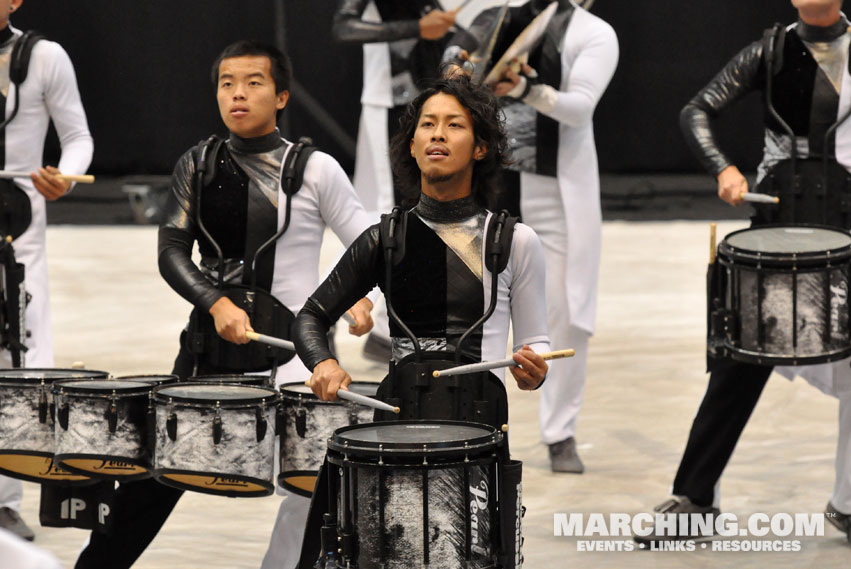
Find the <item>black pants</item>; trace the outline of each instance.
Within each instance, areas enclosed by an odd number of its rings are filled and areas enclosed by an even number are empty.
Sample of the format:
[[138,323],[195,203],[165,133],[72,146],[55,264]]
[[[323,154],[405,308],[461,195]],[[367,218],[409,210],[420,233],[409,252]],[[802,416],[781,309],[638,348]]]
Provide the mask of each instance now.
[[[114,494],[111,531],[109,535],[95,531],[91,534],[89,543],[80,555],[75,566],[76,569],[121,569],[131,567],[155,537],[182,495],[183,491],[158,483],[152,478],[139,481],[122,482]],[[173,373],[183,380],[192,375],[194,362],[194,358],[185,347],[183,335],[181,335],[181,347],[174,365]],[[199,369],[199,373],[215,373],[215,370],[205,370]]]
[[773,368],[769,366],[744,363],[731,360],[723,360],[716,363],[711,373],[706,393],[693,423],[688,440],[673,486],[673,494],[687,497],[694,503],[701,506],[712,506],[715,486],[730,458],[742,432],[754,409]]

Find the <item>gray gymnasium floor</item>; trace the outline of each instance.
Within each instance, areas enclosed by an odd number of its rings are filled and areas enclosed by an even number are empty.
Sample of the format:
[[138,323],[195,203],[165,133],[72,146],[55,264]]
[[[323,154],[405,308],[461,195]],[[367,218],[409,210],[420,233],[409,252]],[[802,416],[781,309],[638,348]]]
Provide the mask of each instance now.
[[[525,463],[523,497],[528,510],[524,523],[526,568],[559,567],[847,567],[851,561],[851,548],[841,534],[828,525],[822,537],[787,537],[801,542],[798,553],[730,553],[700,547],[692,552],[580,552],[580,538],[554,536],[554,514],[639,513],[664,500],[707,378],[703,373],[704,279],[708,248],[708,222],[606,222],[597,332],[591,344],[588,387],[577,440],[588,471],[582,476],[552,474],[537,429],[537,394],[510,388],[512,450]],[[48,240],[57,367],[66,367],[79,359],[91,367],[117,374],[166,372],[170,369],[177,338],[190,308],[160,280],[156,270],[156,229],[149,226],[50,226]],[[799,380],[791,383],[775,375],[770,382],[724,477],[722,509],[744,520],[752,513],[821,513],[832,491],[837,402]],[[260,566],[280,498],[231,499],[188,493],[137,566],[142,569],[249,568]],[[86,536],[82,530],[36,527],[38,544],[71,566]],[[384,370],[360,358],[360,340],[337,336],[343,360],[357,380],[379,380]],[[38,486],[26,483],[23,514],[32,525],[37,524]],[[744,225],[740,222],[726,222],[719,229],[721,235]],[[331,263],[335,247],[325,250],[322,262]],[[613,543],[624,538],[599,538]]]

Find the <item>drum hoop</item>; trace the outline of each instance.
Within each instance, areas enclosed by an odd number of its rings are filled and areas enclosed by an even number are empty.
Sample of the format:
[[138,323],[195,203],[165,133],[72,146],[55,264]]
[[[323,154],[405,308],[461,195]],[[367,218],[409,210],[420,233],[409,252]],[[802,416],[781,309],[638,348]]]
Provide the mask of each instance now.
[[790,365],[794,366],[801,365],[810,365],[828,363],[844,359],[851,355],[851,346],[825,354],[810,356],[793,356],[764,352],[757,352],[730,345],[726,340],[723,347],[728,353],[730,358],[734,360],[761,365]]
[[129,387],[124,387],[117,389],[86,387],[88,386],[82,385],[70,386],[65,384],[68,382],[77,382],[104,381],[95,377],[82,380],[73,379],[69,380],[58,380],[53,383],[51,393],[55,395],[60,395],[68,397],[78,397],[90,399],[116,399],[136,397],[149,394],[153,386],[145,383],[122,380],[136,385]]
[[147,380],[156,380],[161,379],[162,381],[155,385],[160,385],[166,383],[171,383],[179,381],[179,377],[177,375],[169,374],[144,374],[140,375],[130,375],[114,377],[115,380],[131,381],[153,385],[155,383],[146,381]]
[[748,249],[733,246],[729,244],[728,239],[733,236],[757,229],[780,228],[792,228],[821,229],[849,236],[847,232],[830,226],[811,224],[771,224],[737,230],[725,236],[718,248],[719,254],[728,257],[732,262],[741,261],[762,264],[782,264],[813,263],[851,259],[851,242],[847,245],[834,249],[813,252],[793,253],[763,253]]
[[[338,455],[329,453],[327,457],[329,463],[345,468],[352,467],[368,470],[379,470],[388,469],[394,471],[408,470],[412,471],[429,470],[441,470],[471,466],[481,466],[496,465],[499,458],[495,452],[488,455],[459,461],[410,464],[402,464],[394,462],[383,463],[362,461],[349,459]],[[405,455],[395,454],[384,458],[400,458]],[[422,458],[422,454],[418,455],[411,454],[410,458]],[[427,455],[431,458],[435,455]]]
[[[261,497],[268,496],[274,493],[274,483],[264,479],[230,474],[218,472],[198,471],[194,471],[183,469],[159,468],[152,468],[153,478],[159,483],[178,489],[221,496],[232,497]],[[262,490],[247,492],[216,490],[209,488],[178,482],[165,477],[170,474],[221,477],[243,480],[249,483],[254,484],[263,488]]]
[[[70,452],[55,455],[55,461],[64,469],[72,473],[87,476],[94,479],[103,480],[113,480],[126,481],[146,479],[152,477],[152,466],[149,461],[143,458],[131,458],[114,455],[109,455],[86,453],[78,453]],[[124,462],[139,467],[145,468],[145,472],[126,475],[113,475],[97,473],[65,464],[62,461],[67,459],[99,459],[107,461]]]
[[[0,467],[0,474],[15,478],[22,480],[53,486],[89,486],[101,481],[90,477],[82,480],[67,480],[55,479],[44,477],[32,476]],[[0,454],[4,456],[9,455],[22,455],[46,458],[55,457],[53,452],[8,449],[4,449]],[[75,476],[85,476],[78,473],[68,472]]]
[[261,404],[274,403],[273,407],[278,403],[280,396],[277,391],[269,387],[229,383],[193,382],[179,382],[178,387],[202,386],[208,388],[212,385],[232,385],[244,388],[248,387],[265,391],[267,395],[249,398],[237,399],[205,399],[191,398],[174,395],[167,395],[160,393],[166,389],[176,387],[176,385],[170,384],[153,387],[152,398],[156,404],[166,405],[171,402],[176,406],[191,408],[208,409],[214,409],[218,407],[223,409],[253,408]]
[[[330,401],[320,400],[313,392],[306,393],[284,390],[288,386],[304,386],[304,382],[292,382],[281,384],[279,388],[281,395],[282,401],[286,402],[303,403],[309,403],[315,405],[351,406],[356,404],[342,400]],[[376,385],[376,392],[369,396],[374,397],[378,390],[379,382],[359,381],[352,381],[350,385]]]
[[[33,384],[38,385],[42,383],[51,384],[56,381],[65,380],[105,379],[109,377],[109,373],[104,371],[96,370],[87,370],[44,368],[14,368],[0,371],[0,386],[5,386],[28,385]],[[16,377],[7,375],[16,370],[23,372],[65,372],[73,374],[85,374],[80,376],[56,377],[47,378],[41,377]]]
[[257,374],[258,375],[243,374],[237,374],[214,374],[198,376],[193,376],[186,381],[181,383],[185,384],[188,382],[192,383],[213,384],[236,384],[257,385],[264,386],[270,382],[271,375]]
[[[823,273],[835,270],[840,270],[851,267],[851,255],[846,259],[841,259],[839,263],[831,259],[794,259],[790,258],[782,259],[775,258],[767,259],[763,257],[754,256],[747,258],[741,256],[737,259],[730,258],[719,252],[718,261],[720,265],[726,268],[765,274],[785,274],[790,275],[796,273],[800,274]],[[745,260],[749,262],[740,262]]]
[[[503,440],[503,435],[491,426],[485,424],[460,421],[436,420],[409,420],[405,421],[392,421],[379,424],[396,426],[415,425],[438,425],[475,427],[485,430],[487,434],[459,441],[420,443],[394,443],[363,441],[359,441],[355,444],[345,439],[341,439],[340,435],[352,430],[365,428],[377,424],[373,423],[345,426],[335,430],[328,442],[328,449],[345,454],[376,456],[386,455],[391,456],[421,456],[425,454],[435,456],[473,452],[488,448],[499,446]],[[458,445],[463,442],[463,446]]]

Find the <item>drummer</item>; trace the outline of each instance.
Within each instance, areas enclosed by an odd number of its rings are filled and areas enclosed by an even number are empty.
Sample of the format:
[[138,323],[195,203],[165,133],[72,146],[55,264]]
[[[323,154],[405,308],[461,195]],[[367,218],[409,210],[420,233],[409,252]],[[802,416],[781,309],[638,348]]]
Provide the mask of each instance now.
[[[828,158],[828,176],[845,180],[851,167],[851,123],[824,139],[832,124],[848,110],[840,107],[840,90],[851,89],[846,71],[851,33],[848,20],[840,11],[842,0],[791,0],[798,13],[799,20],[786,30],[779,26],[738,53],[715,78],[686,105],[681,114],[681,123],[687,142],[706,169],[717,178],[719,198],[734,206],[740,206],[749,188],[745,177],[718,145],[709,121],[750,92],[766,90],[768,76],[772,87],[771,104],[788,128],[766,111],[765,150],[758,171],[756,193],[785,193],[793,188],[789,168],[792,148],[797,148],[797,168],[802,175],[802,202],[781,198],[779,206],[761,207],[753,220],[755,225],[791,219],[799,223],[823,223],[825,214],[829,224],[846,229],[851,227],[849,215],[838,208],[826,212],[824,202],[817,199],[816,185],[822,182],[824,153]],[[673,498],[655,508],[660,513],[719,514],[718,484],[723,471],[771,373],[772,367],[709,357],[709,385],[694,420],[683,456],[673,483]],[[847,360],[835,364],[805,368],[803,376],[818,380],[819,386],[840,399],[839,445],[837,451],[835,488],[826,509],[827,519],[851,538],[851,382]],[[678,526],[678,536],[652,535],[635,540],[645,543],[688,538],[687,527]],[[778,47],[773,58],[769,58],[771,44]],[[802,77],[810,77],[807,84],[800,83]],[[768,60],[773,59],[773,68],[770,74]],[[844,183],[827,188],[846,188]],[[769,183],[774,172],[774,189]]]
[[[226,47],[213,64],[212,75],[221,117],[230,134],[213,160],[218,167],[212,180],[205,181],[203,224],[224,249],[225,284],[250,284],[244,268],[258,247],[282,227],[285,215],[290,215],[288,228],[270,251],[258,259],[257,288],[273,295],[294,313],[318,282],[319,251],[326,223],[345,244],[350,244],[368,225],[369,219],[341,166],[330,156],[317,150],[310,155],[303,170],[303,183],[292,197],[289,209],[281,184],[282,164],[295,145],[282,137],[276,126],[278,117],[287,105],[292,72],[289,58],[274,47],[251,41],[240,41]],[[198,190],[194,182],[200,145],[189,149],[177,162],[171,182],[171,192],[159,233],[159,269],[167,283],[198,309],[211,315],[220,338],[240,345],[249,342],[245,332],[253,330],[248,314],[233,303],[215,284],[221,270],[213,246],[199,230]],[[183,492],[150,480],[122,484],[116,494],[113,509],[114,528],[111,536],[92,532],[90,542],[77,561],[76,568],[129,568],[155,536]],[[263,568],[294,567],[309,500],[293,494],[284,498]],[[195,374],[221,373],[191,350],[185,330],[172,373],[182,378]],[[346,308],[356,321],[348,330],[358,336],[372,328],[370,299],[355,299]],[[308,379],[309,373],[296,358],[280,368],[277,375],[289,381]],[[203,255],[200,268],[190,258],[196,240]],[[240,362],[229,362],[229,373]]]

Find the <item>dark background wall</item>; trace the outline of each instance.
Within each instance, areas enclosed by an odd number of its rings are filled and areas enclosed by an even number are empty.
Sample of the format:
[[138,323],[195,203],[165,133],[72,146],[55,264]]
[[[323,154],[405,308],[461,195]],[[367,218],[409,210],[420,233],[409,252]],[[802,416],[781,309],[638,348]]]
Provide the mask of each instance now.
[[[94,173],[120,175],[169,173],[178,156],[189,146],[213,132],[223,133],[208,72],[211,61],[228,42],[247,37],[275,42],[276,0],[201,0],[129,2],[110,0],[27,0],[11,20],[18,29],[38,29],[64,46],[74,62],[95,143]],[[775,21],[791,22],[795,14],[788,1],[694,0],[687,2],[661,2],[657,0],[597,0],[592,11],[612,24],[619,36],[621,55],[617,74],[597,110],[595,123],[601,167],[606,172],[686,172],[699,170],[681,140],[676,117],[683,104],[724,65],[729,58]],[[330,39],[330,23],[338,0],[284,0],[285,39],[298,81],[353,138],[356,134],[361,83],[361,51],[336,44]],[[761,146],[761,113],[757,98],[751,96],[718,124],[725,147],[746,170],[755,167]],[[310,135],[350,171],[354,160],[318,124],[305,109],[296,90],[287,111],[291,135]],[[48,158],[57,153],[54,141],[47,150]]]

